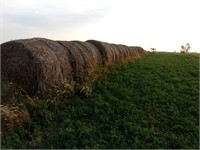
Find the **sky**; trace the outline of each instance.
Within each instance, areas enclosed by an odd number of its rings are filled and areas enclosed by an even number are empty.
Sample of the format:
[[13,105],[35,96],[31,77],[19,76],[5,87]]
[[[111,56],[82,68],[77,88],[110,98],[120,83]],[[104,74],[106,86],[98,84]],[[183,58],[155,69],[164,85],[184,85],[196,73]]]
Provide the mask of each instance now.
[[200,52],[200,22],[199,17],[200,11],[199,6],[200,0],[1,0],[1,22],[0,35],[1,33],[0,44],[11,40],[40,37],[56,40],[63,40],[67,41],[76,40],[84,41],[92,39],[118,44],[124,44],[128,46],[140,46],[147,50],[151,48],[155,48],[159,51],[164,51],[179,52],[181,45],[186,45],[186,43],[190,43],[191,47],[191,52]]

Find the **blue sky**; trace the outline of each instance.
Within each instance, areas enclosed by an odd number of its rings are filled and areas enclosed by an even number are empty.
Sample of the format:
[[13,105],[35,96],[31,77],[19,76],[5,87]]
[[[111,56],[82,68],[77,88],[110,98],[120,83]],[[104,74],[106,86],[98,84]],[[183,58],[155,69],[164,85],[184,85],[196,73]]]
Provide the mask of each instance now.
[[158,51],[179,51],[181,45],[185,45],[186,43],[190,43],[192,48],[191,51],[200,52],[200,47],[199,43],[200,35],[200,22],[198,20],[200,12],[199,5],[199,0],[1,0],[1,43],[11,40],[38,37],[42,37],[57,40],[79,40],[84,41],[90,39],[94,39],[114,43],[136,46],[137,45],[141,46],[147,50],[151,47],[155,47]]

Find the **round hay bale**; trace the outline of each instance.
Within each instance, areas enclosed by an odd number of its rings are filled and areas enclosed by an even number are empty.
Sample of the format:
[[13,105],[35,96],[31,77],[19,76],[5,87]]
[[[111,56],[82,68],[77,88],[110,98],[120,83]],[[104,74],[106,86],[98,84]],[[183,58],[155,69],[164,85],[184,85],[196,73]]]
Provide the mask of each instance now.
[[35,59],[33,55],[23,44],[13,41],[11,42],[5,43],[1,45],[1,77],[3,81],[7,81],[19,84],[20,85],[29,92],[36,92],[38,89],[39,81],[42,74],[42,70],[39,66],[41,65],[40,61],[38,61],[36,57]]
[[120,57],[122,61],[123,60],[126,59],[124,48],[122,45],[116,45],[120,53]]
[[113,44],[112,44],[114,48],[115,46],[115,48],[117,52],[117,59],[120,61],[124,59],[123,51],[120,47],[119,45]]
[[63,84],[63,82],[70,82],[72,79],[71,71],[72,71],[69,60],[67,52],[61,45],[54,41],[46,39],[40,38],[32,38],[34,39],[17,40],[4,43],[1,46],[2,71],[1,75],[4,80],[15,83],[19,85],[29,93],[33,94],[37,92],[42,92],[48,89],[49,85],[54,86],[59,86]]
[[103,64],[109,65],[113,65],[115,61],[115,53],[113,49],[110,45],[110,44],[104,42],[93,40],[89,40],[85,42],[88,42],[94,45],[95,46],[96,46],[100,53],[103,59]]
[[100,65],[102,64],[102,60],[101,55],[98,49],[92,44],[88,42],[74,41],[67,42],[65,41],[57,41],[66,48],[69,53],[69,56],[71,64],[73,71],[74,80],[79,80],[83,78],[86,75],[90,74],[92,70],[90,69],[95,69],[94,66]]
[[137,53],[137,51],[135,47],[129,47],[131,51],[131,55],[136,55]]
[[121,55],[120,51],[117,46],[116,44],[110,44],[110,46],[111,46],[114,53],[114,62],[117,62],[121,60]]
[[86,59],[87,59],[86,57],[88,56],[84,56],[84,54],[83,47],[82,47],[78,44],[74,42],[62,41],[58,41],[61,45],[65,47],[69,54],[69,57],[71,65],[73,71],[72,75],[73,73],[74,80],[78,80],[82,77],[83,77],[85,73],[85,69],[87,64]]
[[82,58],[84,62],[84,67],[83,74],[79,74],[79,78],[81,78],[81,79],[86,75],[88,75],[92,73],[94,68],[93,69],[94,65],[94,61],[91,54],[86,47],[81,44],[77,41],[72,41],[73,45],[74,43],[77,48],[78,51],[79,49],[79,52],[82,56]]
[[129,48],[131,51],[131,56],[137,58],[139,57],[139,54],[137,48],[133,46],[129,47]]
[[132,51],[131,47],[126,47],[126,48],[128,55],[129,58],[133,56],[131,55],[135,55],[133,49]]
[[140,55],[142,55],[142,56],[146,54],[146,52],[142,47],[138,46],[137,47],[139,51]]
[[137,47],[134,48],[137,50],[137,53],[140,57],[141,54],[140,49]]
[[128,60],[131,56],[131,54],[128,46],[124,46],[123,45],[124,49],[125,56]]
[[141,47],[137,46],[133,47],[136,49],[138,57],[143,57],[143,56],[145,53],[144,49]]
[[131,54],[128,46],[124,45],[120,45],[120,46],[123,51],[124,59],[126,60],[130,58]]
[[102,65],[102,58],[100,53],[98,49],[92,44],[88,42],[76,41],[72,41],[76,43],[77,43],[83,47],[85,49],[89,56],[90,62],[91,65],[94,66],[98,65]]

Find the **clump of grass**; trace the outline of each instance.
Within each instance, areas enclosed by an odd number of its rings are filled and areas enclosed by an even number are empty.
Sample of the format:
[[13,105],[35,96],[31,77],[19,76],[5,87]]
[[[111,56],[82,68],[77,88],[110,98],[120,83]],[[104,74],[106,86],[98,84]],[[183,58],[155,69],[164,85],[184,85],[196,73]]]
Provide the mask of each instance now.
[[26,111],[22,110],[17,107],[10,107],[2,105],[1,106],[1,116],[2,122],[1,127],[2,135],[4,135],[8,134],[12,132],[14,132],[14,130],[18,127],[23,125],[29,122],[30,122],[31,119],[29,113]]

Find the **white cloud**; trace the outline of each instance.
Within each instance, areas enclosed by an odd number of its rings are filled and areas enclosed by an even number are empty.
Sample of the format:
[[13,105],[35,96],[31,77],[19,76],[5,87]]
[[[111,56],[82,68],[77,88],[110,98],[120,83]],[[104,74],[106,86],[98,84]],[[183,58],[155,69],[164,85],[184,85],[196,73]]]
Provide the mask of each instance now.
[[179,50],[182,44],[190,43],[194,51],[200,51],[200,47],[198,41],[200,33],[199,28],[200,24],[197,18],[200,13],[199,4],[199,0],[119,0],[43,0],[3,0],[2,20],[3,24],[1,31],[3,35],[3,42],[9,40],[19,38],[25,38],[39,36],[47,38],[65,40],[79,40],[96,39],[105,41],[130,45],[140,45],[147,49],[151,47],[155,47],[159,50]]

